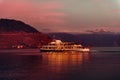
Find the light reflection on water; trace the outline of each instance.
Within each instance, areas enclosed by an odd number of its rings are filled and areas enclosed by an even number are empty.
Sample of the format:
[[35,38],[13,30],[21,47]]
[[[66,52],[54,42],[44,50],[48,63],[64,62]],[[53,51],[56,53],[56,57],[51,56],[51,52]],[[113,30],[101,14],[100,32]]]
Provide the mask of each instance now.
[[[20,55],[20,53],[15,55],[15,52],[14,55],[0,55],[0,80],[115,80],[118,78],[120,79],[119,77],[120,73],[120,68],[119,70],[120,64],[120,56],[119,52],[114,54],[115,53],[90,53],[72,52],[51,52],[47,53],[42,53],[42,55],[36,55],[36,54],[37,53],[24,53],[24,55]],[[31,55],[32,54],[35,54],[35,55]],[[3,52],[2,54],[4,54]],[[29,55],[27,54],[31,54]]]
[[71,70],[76,68],[75,67],[79,65],[79,66],[84,62],[89,62],[90,56],[90,54],[88,53],[72,52],[50,52],[48,53],[43,53],[43,61],[44,61],[48,62],[50,70],[51,69],[56,69],[54,70],[59,72],[58,73],[62,72],[64,69],[64,72],[63,73],[69,69]]

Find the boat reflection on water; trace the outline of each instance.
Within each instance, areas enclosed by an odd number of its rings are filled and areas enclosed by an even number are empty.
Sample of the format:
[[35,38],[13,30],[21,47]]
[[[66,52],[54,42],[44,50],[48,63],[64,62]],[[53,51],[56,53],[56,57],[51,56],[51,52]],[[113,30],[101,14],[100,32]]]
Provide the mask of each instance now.
[[[71,70],[71,68],[77,66],[75,65],[80,65],[84,63],[88,63],[90,60],[90,53],[77,52],[73,51],[74,52],[46,52],[42,54],[43,59],[44,63],[45,61],[48,62],[48,63],[50,67],[59,70],[57,71],[62,70],[63,70],[64,67],[64,69],[68,68],[66,69],[70,68]],[[57,68],[54,68],[55,67]]]
[[[72,74],[76,75],[76,72],[74,71],[78,71],[81,72],[82,68],[82,64],[86,63],[87,64],[90,60],[90,55],[89,53],[75,52],[45,52],[41,54],[43,55],[1,55],[0,58],[0,80],[64,80],[64,78],[67,76],[71,76],[68,74]],[[73,80],[74,79],[70,79],[68,80]],[[69,79],[65,79],[67,80]],[[79,73],[78,74],[79,76]],[[1,78],[2,76],[2,79]]]
[[[39,54],[41,55],[37,55],[38,53],[23,53],[26,55],[18,55],[17,51],[15,56],[15,54],[9,55],[8,56],[9,52],[6,56],[5,54],[0,56],[0,80],[118,80],[118,79],[120,80],[120,68],[119,70],[120,64],[120,56],[119,52],[115,52],[107,53],[109,52],[100,53],[102,52],[95,53],[79,52],[73,51],[75,52],[44,52]],[[32,54],[36,54],[35,55],[31,55]],[[11,54],[11,52],[9,53]],[[27,54],[31,54],[29,55]]]

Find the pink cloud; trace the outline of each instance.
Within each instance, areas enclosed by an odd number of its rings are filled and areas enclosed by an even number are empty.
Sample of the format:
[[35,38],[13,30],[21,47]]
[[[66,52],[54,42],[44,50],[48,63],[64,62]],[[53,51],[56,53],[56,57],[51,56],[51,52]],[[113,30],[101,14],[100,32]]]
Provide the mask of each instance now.
[[120,11],[120,9],[114,9],[116,10],[111,10],[112,13],[119,13]]
[[57,10],[61,10],[63,7],[62,3],[58,1],[54,1],[46,2],[34,3],[21,0],[23,1],[19,2],[16,1],[15,3],[14,1],[12,2],[9,0],[8,1],[2,2],[0,5],[0,17],[7,18],[13,18],[22,20],[29,23],[29,24],[36,25],[36,24],[39,25],[42,23],[42,24],[46,24],[47,27],[47,24],[51,25],[55,26],[53,25],[57,25],[61,24],[60,25],[64,23],[63,17],[65,17],[65,14],[62,12]]
[[52,1],[54,2],[42,2],[38,4],[39,8],[39,9],[43,9],[45,10],[48,9],[46,10],[51,9],[58,9],[63,8],[63,7],[62,3],[57,1]]

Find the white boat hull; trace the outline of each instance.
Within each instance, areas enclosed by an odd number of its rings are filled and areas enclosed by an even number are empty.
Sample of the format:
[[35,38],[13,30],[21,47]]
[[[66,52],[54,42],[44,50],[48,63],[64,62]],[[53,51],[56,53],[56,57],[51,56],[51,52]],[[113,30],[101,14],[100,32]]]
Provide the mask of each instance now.
[[61,49],[40,49],[41,52],[57,52],[70,51],[75,51],[86,52],[90,52],[90,49],[88,48],[85,48],[81,49],[74,49],[76,50],[72,49],[63,49],[65,50]]

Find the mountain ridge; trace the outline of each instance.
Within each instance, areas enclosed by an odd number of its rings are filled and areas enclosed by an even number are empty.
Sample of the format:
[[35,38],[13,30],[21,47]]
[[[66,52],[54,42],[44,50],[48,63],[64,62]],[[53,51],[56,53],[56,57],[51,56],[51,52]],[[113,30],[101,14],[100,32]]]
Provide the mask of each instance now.
[[21,32],[19,31],[24,32],[30,33],[31,31],[33,33],[38,32],[40,32],[31,26],[21,21],[12,19],[5,19],[1,18],[0,21],[0,33],[7,32]]
[[79,44],[83,44],[81,45],[85,46],[100,47],[120,47],[120,34],[82,34],[76,33],[78,34],[66,33],[50,33],[46,34],[49,35],[51,37],[56,36],[53,38],[60,39],[63,41],[66,41],[75,42]]
[[49,36],[40,32],[31,26],[23,22],[18,20],[8,19],[0,19],[0,48],[13,48],[13,47],[17,48],[17,46],[21,45],[25,48],[37,48],[44,44],[47,44],[51,39]]

